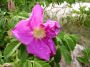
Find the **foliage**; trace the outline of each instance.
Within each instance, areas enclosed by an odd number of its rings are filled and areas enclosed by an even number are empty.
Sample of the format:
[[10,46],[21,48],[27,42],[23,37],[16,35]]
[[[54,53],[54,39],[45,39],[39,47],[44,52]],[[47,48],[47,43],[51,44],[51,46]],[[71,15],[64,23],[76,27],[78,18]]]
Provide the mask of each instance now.
[[[26,19],[29,15],[29,13],[27,12],[31,11],[31,8],[36,4],[34,3],[38,2],[43,5],[44,5],[44,1],[46,4],[47,5],[51,3],[58,3],[58,4],[64,1],[62,0],[34,0],[35,1],[31,0],[14,0],[17,10],[16,10],[13,12],[8,11],[6,5],[7,7],[7,0],[0,0],[0,8],[1,6],[0,11],[0,20],[1,18],[0,23],[0,66],[1,66],[5,63],[10,63],[14,66],[12,67],[47,67],[45,66],[50,67],[52,67],[57,66],[55,67],[60,67],[59,63],[61,59],[62,55],[64,57],[65,61],[69,64],[71,64],[72,60],[71,55],[71,51],[73,51],[75,47],[77,42],[78,42],[78,38],[77,35],[69,34],[68,34],[64,32],[63,31],[59,33],[59,34],[55,39],[54,37],[54,41],[56,45],[57,51],[56,50],[56,55],[53,57],[47,62],[40,59],[32,55],[29,55],[26,51],[26,49],[24,45],[15,39],[12,35],[11,31],[14,26],[15,26],[18,21],[22,19]],[[90,48],[87,48],[82,51],[83,53],[83,57],[79,57],[76,59],[82,63],[89,63],[90,61],[89,62],[90,56]],[[88,18],[90,17],[89,12],[85,12],[85,11],[81,9],[82,12],[79,13],[82,13],[82,17],[81,18],[85,17],[84,16],[83,12],[87,13],[88,15],[85,20],[83,19],[81,19],[82,21],[81,22],[82,23],[82,22],[83,21],[85,26],[89,28],[90,26],[89,22],[90,20]],[[65,0],[68,1],[70,3],[72,3],[76,1],[74,0]],[[75,20],[75,18],[72,19]],[[84,23],[84,22],[88,22],[86,23]],[[70,21],[69,18],[68,20]],[[83,25],[83,24],[82,24],[79,25]]]
[[62,32],[61,32],[59,36],[57,37],[57,41],[60,46],[61,54],[64,58],[68,64],[70,64],[72,60],[71,55],[71,51],[73,51],[75,47],[78,40],[78,37],[76,35],[66,34]]
[[[77,2],[81,1],[85,1],[86,0],[12,0],[14,1],[17,8],[17,9],[21,10],[28,11],[28,12],[32,10],[30,9],[38,2],[43,5],[44,5],[44,2],[47,6],[48,5],[51,3],[58,3],[59,4],[65,1],[66,1],[71,4],[76,2],[77,1]],[[1,5],[0,3],[1,10],[2,9],[6,10],[7,8],[7,1],[9,0],[2,0],[0,1]],[[29,8],[28,9],[28,7],[29,7]]]
[[89,64],[90,63],[89,59],[90,61],[90,48],[86,48],[82,51],[83,55],[84,56],[80,57],[77,58],[79,62],[83,63],[84,64]]

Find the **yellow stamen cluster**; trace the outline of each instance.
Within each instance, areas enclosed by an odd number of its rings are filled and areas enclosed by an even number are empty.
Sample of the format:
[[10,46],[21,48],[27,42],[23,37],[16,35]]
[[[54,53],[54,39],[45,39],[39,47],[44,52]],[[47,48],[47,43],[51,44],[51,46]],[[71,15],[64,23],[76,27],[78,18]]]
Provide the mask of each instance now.
[[46,36],[45,30],[42,28],[35,28],[34,31],[34,37],[38,39],[40,39]]

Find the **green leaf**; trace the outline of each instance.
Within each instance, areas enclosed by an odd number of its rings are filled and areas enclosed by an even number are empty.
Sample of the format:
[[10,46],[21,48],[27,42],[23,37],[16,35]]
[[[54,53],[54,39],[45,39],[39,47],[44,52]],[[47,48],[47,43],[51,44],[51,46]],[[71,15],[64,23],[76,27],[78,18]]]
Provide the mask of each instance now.
[[40,63],[36,62],[34,62],[33,65],[33,67],[42,67],[42,65]]
[[58,63],[60,62],[61,56],[61,52],[60,48],[57,48],[56,54],[54,58],[55,62]]
[[89,59],[90,61],[90,48],[86,48],[82,51],[83,55],[82,57],[77,57],[77,60],[80,62],[85,64],[90,63]]
[[38,60],[40,61],[34,61],[33,63],[33,67],[47,67],[45,66],[50,67],[52,66],[48,65],[50,64],[46,62],[41,60],[42,61]]
[[41,67],[47,67],[45,66],[50,67],[52,66],[48,65],[50,64],[44,61],[37,61],[43,66]]
[[84,55],[84,56],[89,59],[90,59],[90,48],[86,48],[82,51]]
[[28,57],[28,52],[27,54],[26,49],[24,45],[21,45],[20,48],[19,55],[19,59],[20,59],[22,63],[26,62],[26,61]]
[[62,41],[64,37],[65,32],[64,34],[64,32],[60,32],[60,33],[56,38],[57,42],[59,45],[63,45],[63,41]]
[[20,67],[20,60],[18,59],[19,60],[15,60],[13,63],[13,67]]
[[22,62],[19,58],[18,60],[14,61],[13,66],[16,67],[34,67],[32,66],[33,62],[29,60],[26,60],[23,64]]
[[74,41],[75,45],[79,39],[79,36],[77,35],[72,35],[74,34],[70,35],[70,38]]
[[70,39],[70,36],[66,34],[65,33],[63,41],[66,43],[64,45],[71,51],[73,51],[76,45],[76,44],[72,39],[71,37]]
[[5,59],[8,58],[17,50],[21,43],[18,43],[15,41],[10,42],[12,43],[8,43],[4,51],[4,55]]
[[65,60],[68,64],[71,64],[72,58],[71,59],[71,54],[66,48],[63,44],[61,47],[61,53]]
[[58,36],[56,37],[60,37],[58,38],[63,39],[65,34],[64,32],[60,32]]
[[23,67],[32,67],[32,63],[28,60],[24,63]]
[[76,45],[78,37],[75,35],[67,34],[63,32],[61,32],[56,38],[59,43],[57,44],[61,45],[65,45],[65,46],[69,51],[73,51]]
[[77,57],[77,60],[80,62],[85,64],[90,63],[86,57]]

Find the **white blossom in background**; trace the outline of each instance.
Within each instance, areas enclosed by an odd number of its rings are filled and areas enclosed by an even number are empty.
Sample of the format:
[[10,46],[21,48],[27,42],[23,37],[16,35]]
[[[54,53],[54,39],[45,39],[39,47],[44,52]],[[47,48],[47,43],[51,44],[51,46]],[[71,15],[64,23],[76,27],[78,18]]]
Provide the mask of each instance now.
[[71,5],[65,1],[64,3],[60,4],[59,5],[54,3],[54,4],[51,3],[47,8],[46,6],[45,11],[47,15],[51,18],[56,17],[58,21],[64,17],[71,16],[76,17],[74,16],[79,16],[79,14],[71,12],[74,10],[79,12],[80,11],[80,7],[84,7],[87,12],[90,8],[90,3],[84,2],[77,3],[79,2],[74,3]]
[[79,3],[77,2],[73,4],[72,5],[72,9],[77,10],[75,11],[80,11],[80,7],[85,7],[86,12],[88,9],[89,11],[90,5],[90,3],[83,2]]
[[51,3],[47,8],[46,6],[45,10],[47,14],[47,16],[48,14],[50,18],[56,17],[57,19],[58,20],[63,17],[67,17],[65,16],[67,15],[71,12],[71,8],[67,7],[70,5],[66,2],[63,3],[59,5],[57,4],[53,4]]

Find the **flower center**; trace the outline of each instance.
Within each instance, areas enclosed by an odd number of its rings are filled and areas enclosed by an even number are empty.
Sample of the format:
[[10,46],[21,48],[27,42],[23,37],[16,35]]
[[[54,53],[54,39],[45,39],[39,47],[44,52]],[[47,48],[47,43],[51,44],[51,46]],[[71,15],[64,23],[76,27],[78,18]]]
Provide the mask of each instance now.
[[46,36],[45,30],[41,28],[35,28],[34,31],[34,37],[40,39]]

